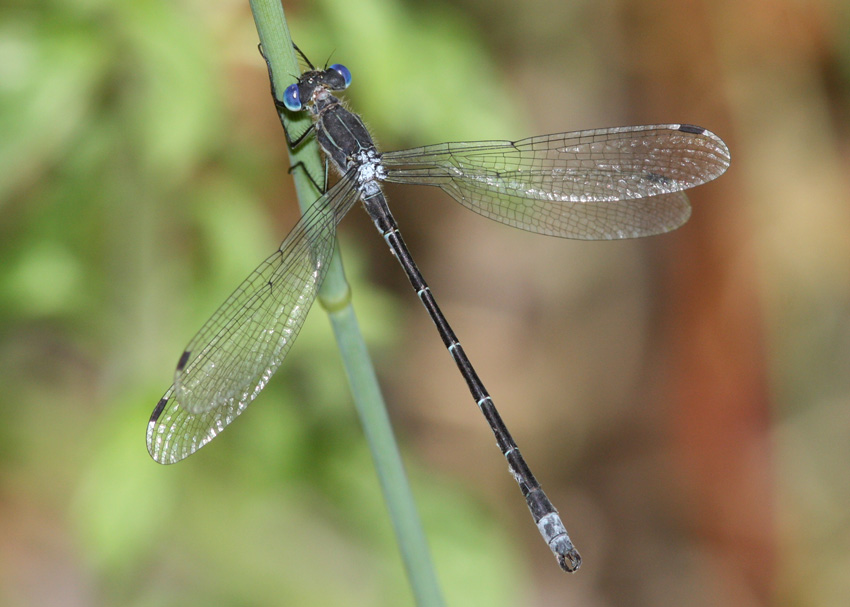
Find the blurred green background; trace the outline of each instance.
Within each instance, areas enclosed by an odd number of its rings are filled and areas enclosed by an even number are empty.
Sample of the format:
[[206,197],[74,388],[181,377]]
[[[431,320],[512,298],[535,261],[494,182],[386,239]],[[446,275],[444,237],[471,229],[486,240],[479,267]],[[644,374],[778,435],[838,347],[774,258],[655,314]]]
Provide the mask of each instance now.
[[[284,3],[293,37],[315,63],[344,62],[355,76],[347,97],[386,150],[463,139],[520,138],[534,134],[627,124],[690,122],[713,129],[729,143],[734,163],[725,177],[693,192],[694,217],[676,234],[633,242],[580,243],[533,236],[486,221],[427,188],[388,188],[411,249],[531,465],[561,513],[586,562],[574,577],[561,573],[539,537],[489,432],[420,305],[364,213],[357,208],[341,226],[341,246],[357,310],[382,380],[447,602],[451,605],[739,606],[786,605],[845,606],[850,598],[850,245],[850,6],[840,2],[483,1],[319,0]],[[283,368],[248,413],[209,447],[175,467],[156,466],[143,447],[146,423],[187,341],[237,284],[277,245],[298,217],[284,147],[247,1],[11,0],[0,13],[0,605],[411,605],[411,597],[327,321],[317,306]]]

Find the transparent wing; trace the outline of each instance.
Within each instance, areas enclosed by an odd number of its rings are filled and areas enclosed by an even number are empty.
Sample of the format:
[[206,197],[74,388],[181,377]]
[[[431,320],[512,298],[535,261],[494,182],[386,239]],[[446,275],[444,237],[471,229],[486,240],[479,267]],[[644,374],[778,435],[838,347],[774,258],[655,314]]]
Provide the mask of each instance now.
[[700,126],[672,124],[668,125],[620,127],[539,136],[515,142],[501,141],[447,143],[382,154],[387,172],[386,181],[438,186],[471,210],[502,223],[537,233],[579,239],[609,239],[639,237],[670,231],[682,225],[690,216],[690,205],[682,191],[714,179],[728,168],[730,160],[728,148],[720,138]]
[[347,175],[308,209],[274,254],[261,263],[212,316],[190,342],[179,361],[174,382],[159,402],[151,416],[147,432],[147,446],[152,458],[161,463],[173,463],[186,457],[210,441],[241,413],[263,388],[282,362],[297,336],[323,279],[333,251],[337,224],[359,197],[351,173]]

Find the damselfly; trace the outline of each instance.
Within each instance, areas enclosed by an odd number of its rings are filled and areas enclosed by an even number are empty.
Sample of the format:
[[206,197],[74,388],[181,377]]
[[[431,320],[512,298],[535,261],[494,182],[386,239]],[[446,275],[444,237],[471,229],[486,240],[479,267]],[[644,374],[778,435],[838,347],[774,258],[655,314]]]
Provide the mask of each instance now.
[[535,523],[564,571],[574,571],[582,563],[557,512],[534,477],[406,247],[380,186],[382,181],[437,186],[472,211],[508,225],[536,233],[569,238],[597,240],[633,238],[669,232],[688,220],[691,209],[684,190],[713,180],[726,170],[731,159],[725,142],[706,129],[688,124],[619,127],[546,135],[521,140],[444,143],[399,151],[379,153],[360,117],[347,110],[333,94],[347,88],[352,80],[349,70],[338,64],[318,70],[301,54],[309,69],[279,97],[271,90],[279,112],[309,111],[314,123],[290,145],[297,146],[311,131],[342,178],[308,209],[279,247],[241,284],[192,339],[178,361],[174,382],[153,410],[147,432],[147,448],[155,461],[171,464],[190,455],[216,437],[260,393],[291,348],[323,280],[334,246],[337,225],[359,199],[402,267],[489,424],[530,509]]

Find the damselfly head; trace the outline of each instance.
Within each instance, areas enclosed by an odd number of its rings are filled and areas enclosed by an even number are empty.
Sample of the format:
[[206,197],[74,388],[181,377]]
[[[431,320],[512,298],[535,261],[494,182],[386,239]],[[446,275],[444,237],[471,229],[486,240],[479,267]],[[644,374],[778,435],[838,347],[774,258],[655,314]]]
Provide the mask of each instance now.
[[292,111],[299,111],[304,109],[314,101],[316,97],[327,91],[343,91],[350,85],[352,78],[350,71],[344,66],[340,64],[335,64],[324,70],[311,70],[302,74],[297,83],[291,85],[285,89],[283,98],[285,107]]

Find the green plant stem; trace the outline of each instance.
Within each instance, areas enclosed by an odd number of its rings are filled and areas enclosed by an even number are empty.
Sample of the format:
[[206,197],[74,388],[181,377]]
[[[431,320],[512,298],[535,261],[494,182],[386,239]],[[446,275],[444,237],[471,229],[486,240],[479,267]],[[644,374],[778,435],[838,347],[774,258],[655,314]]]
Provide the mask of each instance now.
[[[373,458],[407,573],[417,605],[424,607],[437,607],[444,604],[423,531],[374,370],[351,303],[351,290],[345,277],[337,245],[325,279],[319,291],[319,301],[329,315],[342,357],[352,394]],[[299,70],[280,0],[249,0],[264,54],[269,61],[278,95],[292,82]],[[323,165],[317,142],[313,137],[295,150],[290,150],[291,167],[300,162],[311,175],[323,175]],[[302,213],[321,195],[303,170],[293,172]],[[285,120],[291,132],[300,133],[310,125],[308,116],[293,117],[286,115]]]

